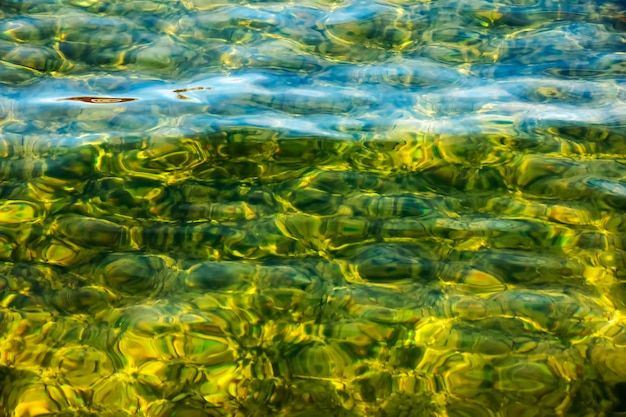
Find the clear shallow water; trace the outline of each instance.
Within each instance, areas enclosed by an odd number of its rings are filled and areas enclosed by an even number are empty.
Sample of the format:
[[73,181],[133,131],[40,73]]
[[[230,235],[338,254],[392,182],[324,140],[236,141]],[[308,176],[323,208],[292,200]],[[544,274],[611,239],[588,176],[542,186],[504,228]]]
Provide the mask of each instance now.
[[0,415],[13,416],[410,416],[623,416],[626,412],[626,289],[623,222],[626,205],[625,7],[621,1],[414,2],[184,2],[0,1],[0,370]]

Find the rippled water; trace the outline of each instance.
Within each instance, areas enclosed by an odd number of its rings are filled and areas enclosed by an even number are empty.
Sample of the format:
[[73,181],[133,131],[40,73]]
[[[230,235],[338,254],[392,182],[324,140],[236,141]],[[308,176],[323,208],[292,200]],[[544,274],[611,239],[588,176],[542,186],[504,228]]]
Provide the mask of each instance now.
[[625,416],[626,409],[626,5],[620,0],[317,1],[281,2],[37,0],[0,0],[0,380],[0,416],[293,417],[446,417]]

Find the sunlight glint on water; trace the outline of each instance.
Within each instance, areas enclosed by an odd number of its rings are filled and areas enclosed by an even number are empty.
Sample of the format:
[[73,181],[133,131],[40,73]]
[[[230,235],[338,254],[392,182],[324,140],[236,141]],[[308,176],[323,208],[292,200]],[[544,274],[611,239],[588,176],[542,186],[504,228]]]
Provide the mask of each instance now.
[[186,1],[0,0],[0,417],[70,416],[217,417],[551,417],[622,417],[626,413],[626,7],[621,0],[395,1]]

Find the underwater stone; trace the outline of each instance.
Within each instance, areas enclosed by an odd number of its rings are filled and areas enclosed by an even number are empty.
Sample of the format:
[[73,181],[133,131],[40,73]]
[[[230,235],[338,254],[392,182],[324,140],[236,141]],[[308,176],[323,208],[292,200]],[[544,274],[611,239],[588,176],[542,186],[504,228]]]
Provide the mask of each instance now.
[[430,261],[424,258],[420,258],[413,252],[399,246],[376,244],[367,248],[358,255],[355,260],[357,270],[359,274],[364,280],[372,282],[390,282],[402,280],[429,279],[432,272]]
[[165,272],[167,267],[165,261],[158,256],[144,255],[120,254],[111,254],[106,257],[102,263],[102,268],[100,273],[105,284],[109,286],[110,288],[128,295],[136,295],[150,293],[163,286],[163,272]]

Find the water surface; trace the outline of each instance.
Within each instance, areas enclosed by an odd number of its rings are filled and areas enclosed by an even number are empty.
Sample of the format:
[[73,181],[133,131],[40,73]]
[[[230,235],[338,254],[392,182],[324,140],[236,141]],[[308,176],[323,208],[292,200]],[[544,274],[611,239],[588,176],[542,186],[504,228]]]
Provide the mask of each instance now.
[[452,1],[186,1],[0,0],[0,379],[0,416],[293,417],[445,417],[624,416],[626,412],[626,9],[622,1],[567,0]]

